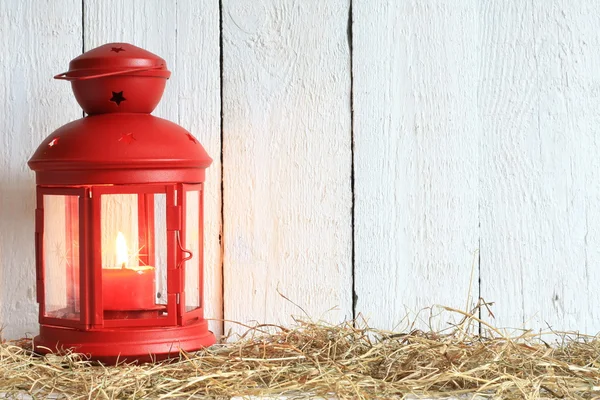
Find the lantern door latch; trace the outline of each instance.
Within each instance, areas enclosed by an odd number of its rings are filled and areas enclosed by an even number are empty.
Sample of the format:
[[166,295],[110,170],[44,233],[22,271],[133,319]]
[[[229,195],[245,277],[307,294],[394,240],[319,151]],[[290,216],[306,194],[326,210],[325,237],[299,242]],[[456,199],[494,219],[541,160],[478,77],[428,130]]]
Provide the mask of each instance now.
[[193,253],[189,250],[183,247],[182,243],[181,242],[181,231],[176,231],[178,249],[179,249],[181,253],[185,254],[185,257],[182,258],[178,265],[179,269],[183,263],[193,258]]

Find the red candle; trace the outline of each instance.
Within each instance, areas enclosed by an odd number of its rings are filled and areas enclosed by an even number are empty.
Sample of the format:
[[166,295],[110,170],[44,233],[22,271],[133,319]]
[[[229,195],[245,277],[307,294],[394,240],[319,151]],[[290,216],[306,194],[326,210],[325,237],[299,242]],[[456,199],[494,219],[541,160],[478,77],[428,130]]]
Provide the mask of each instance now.
[[102,291],[104,310],[121,310],[125,311],[134,310],[150,310],[155,308],[155,297],[154,293],[155,281],[155,269],[149,265],[144,267],[114,269],[102,269]]
[[104,310],[130,311],[139,310],[150,310],[155,308],[154,294],[155,288],[155,271],[153,267],[149,266],[139,266],[128,268],[129,252],[125,237],[122,232],[118,232],[116,240],[116,268],[102,268],[102,288],[103,304]]

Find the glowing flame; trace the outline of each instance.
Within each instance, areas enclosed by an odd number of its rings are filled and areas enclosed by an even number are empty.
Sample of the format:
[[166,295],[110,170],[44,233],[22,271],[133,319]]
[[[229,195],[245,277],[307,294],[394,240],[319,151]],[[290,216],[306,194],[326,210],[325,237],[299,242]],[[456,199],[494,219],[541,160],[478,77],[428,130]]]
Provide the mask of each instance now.
[[125,269],[128,262],[129,257],[129,253],[127,245],[126,240],[122,232],[119,231],[116,240],[116,256],[117,266]]

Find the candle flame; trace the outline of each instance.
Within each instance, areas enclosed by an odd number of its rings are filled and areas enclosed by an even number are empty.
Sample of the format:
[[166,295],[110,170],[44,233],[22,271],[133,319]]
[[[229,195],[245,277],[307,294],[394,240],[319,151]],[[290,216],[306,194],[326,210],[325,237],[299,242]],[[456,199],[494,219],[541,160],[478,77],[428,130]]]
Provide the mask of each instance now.
[[125,268],[128,262],[129,257],[129,253],[125,237],[122,232],[119,231],[117,235],[116,242],[116,259],[118,267]]

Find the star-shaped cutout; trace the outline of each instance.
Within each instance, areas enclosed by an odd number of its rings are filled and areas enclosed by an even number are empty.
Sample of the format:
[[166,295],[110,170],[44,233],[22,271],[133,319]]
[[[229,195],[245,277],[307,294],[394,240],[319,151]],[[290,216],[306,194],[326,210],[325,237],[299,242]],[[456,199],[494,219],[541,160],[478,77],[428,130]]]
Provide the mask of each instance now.
[[185,134],[187,135],[188,139],[196,144],[197,143],[198,143],[197,139],[190,133]]
[[49,148],[50,147],[54,147],[53,146],[57,145],[57,144],[59,140],[59,138],[57,137],[53,139],[48,143]]
[[118,52],[125,51],[122,47],[112,47],[111,50],[113,52],[120,53]]
[[125,144],[130,144],[134,141],[136,140],[132,132],[128,132],[128,133],[121,134],[121,137],[117,140],[120,142],[127,143]]
[[119,106],[121,102],[126,100],[123,95],[123,91],[119,92],[112,92],[112,97],[109,101],[114,102]]

